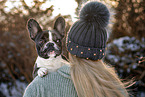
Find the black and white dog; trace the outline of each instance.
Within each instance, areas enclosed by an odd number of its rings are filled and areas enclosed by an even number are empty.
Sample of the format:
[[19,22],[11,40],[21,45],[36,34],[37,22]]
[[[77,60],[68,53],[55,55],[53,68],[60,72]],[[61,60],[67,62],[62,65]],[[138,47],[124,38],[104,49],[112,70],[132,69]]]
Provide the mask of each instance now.
[[61,53],[62,53],[62,40],[64,36],[65,28],[65,21],[63,17],[58,17],[55,22],[53,30],[49,30],[43,31],[39,25],[36,20],[32,19],[28,20],[27,26],[30,34],[31,39],[35,42],[38,55],[38,56],[35,63],[33,72],[33,76],[34,78],[37,74],[38,72],[38,76],[42,77],[48,73],[49,72],[54,71],[61,67],[63,65],[64,65]]

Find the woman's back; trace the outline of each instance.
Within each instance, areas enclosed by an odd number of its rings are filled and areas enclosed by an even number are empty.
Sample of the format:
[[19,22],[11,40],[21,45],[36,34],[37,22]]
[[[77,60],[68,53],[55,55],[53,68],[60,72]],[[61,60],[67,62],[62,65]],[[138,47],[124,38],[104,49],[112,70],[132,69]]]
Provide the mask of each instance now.
[[[65,65],[66,66],[63,66],[56,71],[54,72],[50,72],[49,74],[42,78],[38,76],[30,83],[26,89],[24,94],[23,97],[78,97],[78,95],[75,88],[74,83],[72,80],[70,73],[70,67]],[[117,90],[124,95],[125,93],[125,92],[120,86],[120,89]],[[99,94],[102,92],[98,91],[97,90],[97,94]],[[99,85],[93,84],[93,86],[97,86]],[[86,88],[86,90],[88,90],[92,88],[90,88]],[[115,97],[120,97],[116,95]],[[99,87],[101,91],[101,89],[99,86],[98,89]],[[80,86],[82,84],[81,82]],[[89,83],[84,83],[87,84]],[[111,83],[106,83],[109,84]],[[100,97],[102,96],[97,96]],[[80,78],[82,78],[81,76]],[[91,80],[90,78],[89,80]],[[125,95],[124,97],[126,97]],[[104,94],[105,96],[105,93]]]
[[24,96],[22,97],[78,97],[73,83],[70,76],[70,68],[67,66],[63,66],[55,72],[50,72],[49,74],[42,78],[37,76],[29,85],[25,91]]

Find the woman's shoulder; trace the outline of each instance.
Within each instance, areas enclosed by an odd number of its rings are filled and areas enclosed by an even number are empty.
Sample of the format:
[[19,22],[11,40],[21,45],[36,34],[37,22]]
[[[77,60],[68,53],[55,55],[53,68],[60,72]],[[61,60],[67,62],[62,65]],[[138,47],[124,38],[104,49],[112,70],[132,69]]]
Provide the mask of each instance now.
[[[74,85],[71,79],[70,74],[70,67],[65,65],[66,66],[63,66],[57,70],[58,71],[48,73],[46,76],[42,77],[42,78],[38,76],[36,77],[35,78],[29,85],[26,90],[24,95],[29,95],[29,93],[32,95],[36,95],[36,94],[40,96],[40,93],[47,95],[57,95],[55,94],[63,95],[67,95],[65,94],[72,95],[77,95],[75,90]],[[69,97],[67,96],[48,96],[51,97]],[[37,96],[33,96],[31,97],[35,97]],[[75,97],[77,96],[73,96],[71,97]],[[30,92],[33,91],[33,93]],[[69,92],[72,91],[74,92]],[[28,96],[23,96],[26,97]],[[46,90],[43,90],[44,89]],[[42,91],[39,91],[40,90]]]
[[53,72],[49,72],[44,78],[50,77],[48,78],[57,77],[60,76],[58,77],[69,78],[70,80],[70,66],[68,65],[64,65],[58,69],[57,70]]
[[38,83],[40,80],[43,84],[45,82],[42,82],[47,80],[48,83],[49,80],[54,81],[52,80],[63,79],[70,79],[71,78],[70,73],[70,67],[67,65],[65,65],[61,67],[57,70],[53,72],[49,72],[46,76],[42,77],[36,76],[34,80],[32,80]]
[[70,66],[69,65],[65,65],[63,66],[56,71],[57,73],[66,78],[70,78],[69,79],[71,78],[70,73]]

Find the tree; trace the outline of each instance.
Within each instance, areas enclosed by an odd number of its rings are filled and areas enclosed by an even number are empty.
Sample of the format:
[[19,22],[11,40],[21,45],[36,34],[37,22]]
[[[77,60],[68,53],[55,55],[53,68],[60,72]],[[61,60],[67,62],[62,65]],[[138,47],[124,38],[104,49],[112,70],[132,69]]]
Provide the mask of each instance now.
[[140,38],[145,37],[145,27],[144,29],[145,25],[145,10],[144,12],[145,8],[145,0],[111,0],[114,1],[117,5],[118,6],[114,6],[116,14],[115,17],[116,20],[114,25],[113,26],[111,38],[118,38],[124,36],[134,36],[138,38],[138,39],[142,39]]
[[[45,9],[41,9],[41,6],[46,3],[47,0],[40,0],[42,1],[37,0],[33,0],[33,4],[29,7],[25,1],[25,0],[16,1],[0,0],[0,26],[0,34],[1,32],[0,39],[0,86],[1,88],[1,83],[5,83],[7,85],[6,87],[8,90],[10,96],[12,96],[12,93],[11,88],[13,87],[17,88],[18,85],[15,83],[18,81],[26,83],[28,83],[32,81],[32,76],[33,66],[36,59],[37,55],[34,42],[30,39],[29,34],[26,28],[26,26],[28,19],[33,18],[37,20],[43,28],[44,30],[48,30],[48,28],[52,27],[55,19],[56,19],[56,17],[53,19],[51,18],[53,10],[53,6],[49,6]],[[70,15],[64,15],[66,16],[62,16],[67,20],[66,32],[67,32],[70,26],[69,21],[70,23],[71,19]],[[10,6],[6,6],[7,1],[13,4],[17,3],[19,5],[9,9],[9,7]],[[23,89],[22,91],[19,90],[20,88],[16,90],[23,93]],[[64,43],[64,47],[63,50],[66,50],[65,45]],[[0,91],[1,96],[4,94]],[[60,13],[57,17],[62,15]],[[68,53],[64,52],[62,53],[66,54]],[[19,97],[22,96],[20,93]],[[10,10],[8,12],[7,9],[8,9]],[[18,82],[19,86],[21,85]],[[65,38],[64,41],[65,43]]]
[[[43,29],[47,29],[46,30],[51,27],[52,27],[54,20],[49,18],[52,16],[53,8],[53,6],[47,7],[45,10],[41,9],[41,6],[46,3],[47,0],[43,0],[39,1],[40,0],[34,0],[32,6],[28,6],[25,0],[20,0],[19,4],[19,6],[15,6],[9,11],[4,10],[9,7],[5,5],[8,0],[2,0],[0,3],[1,7],[0,8],[0,15],[1,19],[0,20],[0,30],[1,34],[0,39],[0,64],[3,64],[3,66],[0,66],[0,68],[2,71],[0,73],[1,78],[4,72],[5,74],[5,78],[3,79],[11,80],[11,77],[13,80],[20,79],[18,80],[23,80],[29,82],[32,80],[32,75],[33,65],[37,56],[34,43],[30,40],[29,35],[26,28],[26,25],[29,18],[34,18],[42,25]],[[69,16],[64,16],[64,18],[69,18],[70,21],[70,16],[68,15]],[[16,1],[11,1],[12,4],[16,3]],[[67,30],[68,30],[70,25],[67,25]],[[8,71],[8,73],[3,71],[7,69]],[[21,79],[22,76],[24,76],[25,77]]]

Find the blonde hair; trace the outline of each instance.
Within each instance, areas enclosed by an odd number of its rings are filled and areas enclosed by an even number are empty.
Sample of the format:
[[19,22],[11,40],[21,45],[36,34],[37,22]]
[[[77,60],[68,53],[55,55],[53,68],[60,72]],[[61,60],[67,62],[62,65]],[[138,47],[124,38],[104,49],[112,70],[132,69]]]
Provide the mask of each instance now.
[[113,68],[105,64],[104,64],[102,60],[96,61],[79,58],[71,54],[69,54],[69,59],[71,67],[71,76],[76,90],[78,95],[78,97],[129,97],[127,92],[125,88],[123,83],[120,80],[115,72]]

